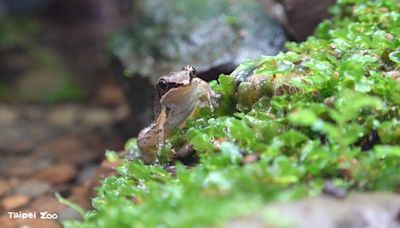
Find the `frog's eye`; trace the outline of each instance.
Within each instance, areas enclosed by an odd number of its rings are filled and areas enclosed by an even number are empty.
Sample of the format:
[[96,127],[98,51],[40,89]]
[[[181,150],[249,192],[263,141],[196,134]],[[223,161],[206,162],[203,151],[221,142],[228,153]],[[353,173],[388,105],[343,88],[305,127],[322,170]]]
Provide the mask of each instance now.
[[182,84],[172,83],[174,82],[168,82],[164,80],[160,80],[158,84],[158,87],[162,90],[167,91],[171,89],[171,88],[175,88],[179,86],[180,85]]
[[189,72],[189,77],[191,78],[195,78],[196,76],[196,72],[195,68],[189,65],[186,66],[181,69]]
[[169,88],[169,83],[168,83],[164,80],[160,80],[158,84],[159,88],[163,90],[168,90]]

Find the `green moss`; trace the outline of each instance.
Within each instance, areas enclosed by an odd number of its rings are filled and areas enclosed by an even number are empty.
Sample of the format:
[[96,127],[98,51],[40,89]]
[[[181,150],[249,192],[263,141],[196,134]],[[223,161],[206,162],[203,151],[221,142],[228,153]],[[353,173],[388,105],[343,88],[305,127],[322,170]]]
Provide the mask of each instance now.
[[[398,53],[400,46],[400,20],[399,3],[395,0],[367,1],[354,0],[340,0],[333,10],[334,18],[321,24],[315,34],[305,42],[299,44],[291,43],[287,45],[289,52],[244,63],[230,76],[221,76],[219,82],[211,82],[212,88],[222,95],[219,108],[215,113],[205,112],[197,119],[188,121],[187,127],[176,132],[168,141],[173,145],[177,137],[193,144],[201,159],[196,166],[189,168],[176,162],[176,174],[169,173],[163,168],[170,165],[168,159],[159,165],[147,166],[138,161],[124,161],[117,169],[120,175],[104,179],[93,201],[94,210],[87,212],[83,222],[68,222],[66,227],[153,227],[157,226],[176,227],[196,227],[222,224],[234,216],[251,213],[270,201],[294,199],[319,195],[326,181],[330,181],[340,187],[354,191],[365,191],[378,190],[393,191],[400,188],[400,140],[399,127],[400,84],[394,76],[399,73]],[[236,86],[233,76],[247,78],[245,84]],[[256,89],[254,93],[241,92],[252,86]],[[132,140],[128,148],[137,149]]]
[[23,17],[19,17],[8,15],[0,12],[0,49],[5,49],[17,45],[19,45],[29,39],[34,35],[35,35],[40,27],[40,25],[38,21],[34,19],[29,20]]
[[7,89],[5,85],[2,83],[0,83],[0,98],[4,97],[7,93]]
[[78,102],[83,100],[85,96],[85,94],[81,88],[74,83],[70,82],[67,82],[64,86],[64,87],[60,89],[56,92],[52,94],[48,97],[42,100],[47,103],[67,102],[72,102],[70,101]]

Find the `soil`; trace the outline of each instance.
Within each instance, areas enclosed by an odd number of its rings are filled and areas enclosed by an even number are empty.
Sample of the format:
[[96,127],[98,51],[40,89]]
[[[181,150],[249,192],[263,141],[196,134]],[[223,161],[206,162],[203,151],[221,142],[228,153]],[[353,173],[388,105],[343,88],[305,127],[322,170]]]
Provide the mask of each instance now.
[[[122,103],[112,108],[97,105],[81,104],[62,104],[54,106],[30,105],[0,105],[0,127],[1,131],[0,144],[0,215],[0,227],[16,227],[24,225],[47,227],[59,227],[60,222],[64,219],[80,219],[80,215],[66,206],[58,202],[55,196],[56,191],[63,197],[76,203],[85,209],[91,209],[90,197],[93,193],[94,184],[98,179],[98,170],[103,159],[105,150],[120,150],[127,136],[122,134],[119,123],[129,114]],[[17,212],[25,212],[32,211],[39,212],[46,211],[58,214],[58,220],[41,221],[38,225],[38,219],[8,219],[8,211]]]

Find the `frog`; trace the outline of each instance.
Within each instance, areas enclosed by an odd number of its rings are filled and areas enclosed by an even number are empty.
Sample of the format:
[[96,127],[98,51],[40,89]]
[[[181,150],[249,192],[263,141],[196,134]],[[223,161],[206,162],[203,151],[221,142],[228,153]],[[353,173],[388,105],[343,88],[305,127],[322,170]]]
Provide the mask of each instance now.
[[207,82],[197,76],[196,70],[193,66],[187,65],[178,71],[172,72],[159,78],[158,82],[156,85],[154,99],[154,120],[151,124],[140,131],[137,138],[137,143],[140,153],[140,159],[146,164],[154,164],[157,160],[157,153],[162,146],[166,138],[171,134],[174,129],[183,127],[185,123],[193,114],[197,107],[201,107],[208,106],[212,112],[216,104],[216,100],[219,96],[212,91]]

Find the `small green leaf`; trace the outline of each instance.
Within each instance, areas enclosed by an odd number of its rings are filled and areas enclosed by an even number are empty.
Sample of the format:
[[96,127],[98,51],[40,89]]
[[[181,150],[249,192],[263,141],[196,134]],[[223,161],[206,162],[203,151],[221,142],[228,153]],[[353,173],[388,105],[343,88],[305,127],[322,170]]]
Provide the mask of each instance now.
[[304,110],[300,110],[292,112],[289,116],[289,119],[292,123],[303,126],[310,126],[318,119],[314,112],[308,109],[302,109]]
[[293,63],[288,61],[282,60],[283,61],[278,61],[277,64],[277,69],[276,73],[280,73],[282,74],[291,72],[294,69],[295,65]]
[[376,155],[383,158],[388,157],[400,157],[400,146],[392,146],[384,145],[374,146],[374,151]]
[[400,51],[393,51],[395,52],[391,52],[389,55],[389,59],[394,62],[398,64],[400,64]]
[[295,130],[290,130],[279,136],[279,138],[283,140],[285,144],[286,145],[291,147],[294,148],[299,144],[307,140],[308,138],[307,136],[300,132]]
[[220,149],[222,153],[230,158],[231,163],[235,164],[236,163],[242,158],[239,147],[238,148],[235,144],[228,142],[224,142],[220,145]]
[[71,208],[76,211],[83,217],[85,216],[85,211],[82,207],[75,203],[71,201],[66,199],[59,194],[61,193],[56,192],[55,195],[58,201],[59,202]]
[[105,155],[106,159],[111,163],[112,163],[118,160],[118,156],[116,152],[115,151],[107,150],[106,149]]
[[124,146],[124,149],[127,150],[133,150],[138,149],[137,144],[137,139],[135,138],[131,138],[127,140]]
[[203,151],[203,152],[212,150],[214,147],[214,145],[212,144],[210,136],[198,130],[193,130],[189,132],[188,131],[188,136],[192,145],[193,145],[194,149],[198,151]]

